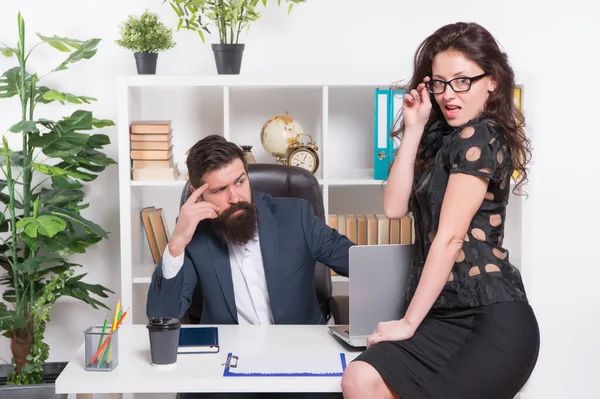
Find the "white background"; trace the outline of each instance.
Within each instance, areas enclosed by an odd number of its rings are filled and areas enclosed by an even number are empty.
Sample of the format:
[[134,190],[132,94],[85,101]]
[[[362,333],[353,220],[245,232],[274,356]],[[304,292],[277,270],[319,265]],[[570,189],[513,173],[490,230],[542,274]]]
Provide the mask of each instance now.
[[[285,8],[269,7],[247,36],[242,73],[300,74],[349,72],[353,69],[395,68],[399,79],[409,79],[413,53],[420,41],[444,24],[461,20],[478,22],[490,30],[508,53],[515,69],[535,75],[535,90],[526,93],[535,99],[527,110],[528,126],[534,137],[534,161],[531,165],[529,198],[524,205],[526,230],[532,237],[529,248],[523,248],[524,278],[531,302],[538,315],[542,336],[542,346],[538,365],[528,385],[526,398],[592,398],[597,396],[598,359],[600,355],[597,290],[600,277],[598,254],[598,190],[600,131],[597,121],[598,40],[600,33],[597,22],[599,7],[595,1],[544,2],[506,1],[501,2],[455,1],[412,2],[388,0],[309,0],[287,17]],[[102,38],[97,57],[48,78],[46,84],[68,92],[95,97],[100,101],[90,107],[96,117],[116,119],[116,80],[118,75],[136,73],[132,53],[115,46],[119,24],[130,13],[140,14],[145,7],[159,13],[169,26],[176,27],[175,14],[160,0],[108,0],[95,2],[76,0],[2,0],[0,16],[0,40],[14,47],[17,35],[16,17],[19,9],[27,22],[28,47],[38,41],[34,32],[85,39],[95,37]],[[119,292],[119,222],[117,168],[113,166],[89,187],[90,208],[86,215],[112,233],[109,239],[75,260],[84,263],[88,281],[104,284]],[[82,329],[102,318],[104,314],[72,300],[62,300],[53,309],[47,339],[51,347],[51,360],[67,360],[82,341]],[[174,34],[177,47],[159,56],[158,74],[215,74],[215,68],[209,44],[204,45],[195,33],[182,31]],[[42,73],[57,65],[63,56],[47,46],[39,46],[29,68]],[[17,100],[0,100],[0,130],[4,131],[20,118]],[[41,109],[37,116],[59,117],[75,110],[52,106]],[[0,341],[0,361],[10,361],[8,340]],[[0,64],[1,72],[12,66],[12,61],[2,58]],[[112,144],[106,151],[116,159],[116,144]],[[116,128],[105,129],[116,143]]]

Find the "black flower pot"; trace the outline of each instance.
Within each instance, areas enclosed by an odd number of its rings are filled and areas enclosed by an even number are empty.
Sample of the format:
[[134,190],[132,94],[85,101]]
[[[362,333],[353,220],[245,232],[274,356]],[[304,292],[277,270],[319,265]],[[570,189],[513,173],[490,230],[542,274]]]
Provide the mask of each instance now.
[[156,74],[156,69],[158,53],[145,53],[138,52],[134,53],[136,64],[138,74]]
[[40,399],[67,399],[68,394],[55,394],[56,387],[55,382],[58,377],[67,365],[67,362],[46,362],[43,366],[43,382],[38,384],[27,384],[19,385],[7,384],[8,378],[13,373],[12,364],[0,364],[0,399],[29,399],[33,398]]
[[216,66],[218,74],[240,74],[243,52],[246,44],[212,44],[212,47],[215,59]]

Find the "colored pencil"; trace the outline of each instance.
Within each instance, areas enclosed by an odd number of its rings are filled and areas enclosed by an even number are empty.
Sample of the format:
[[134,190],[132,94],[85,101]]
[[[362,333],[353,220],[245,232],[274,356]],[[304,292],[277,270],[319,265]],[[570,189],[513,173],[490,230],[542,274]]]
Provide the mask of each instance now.
[[[112,335],[108,335],[104,340],[105,327],[107,326],[107,321],[108,317],[106,317],[105,322],[103,328],[102,335],[99,342],[98,348],[96,352],[90,361],[90,365],[94,364],[95,361],[98,360],[98,367],[102,367],[106,360],[106,362],[110,363],[112,356],[112,340],[111,342]],[[120,300],[119,300],[116,307],[114,316],[110,331],[110,334],[114,332],[119,328],[127,314],[127,310],[123,311],[120,305]],[[103,338],[104,342],[100,343]]]
[[106,330],[108,318],[108,315],[107,315],[104,320],[104,322],[100,338],[98,343],[97,350],[100,348],[101,344],[101,342],[104,338],[104,337]]

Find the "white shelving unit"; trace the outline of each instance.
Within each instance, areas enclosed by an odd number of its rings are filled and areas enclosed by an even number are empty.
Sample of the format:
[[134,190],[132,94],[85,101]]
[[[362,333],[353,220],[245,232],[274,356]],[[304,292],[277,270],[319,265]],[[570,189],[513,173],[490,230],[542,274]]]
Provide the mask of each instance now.
[[[146,206],[163,207],[168,228],[172,233],[179,208],[179,200],[184,183],[185,173],[177,181],[131,181],[129,127],[132,121],[142,119],[172,119],[175,162],[184,167],[185,153],[196,141],[209,134],[219,134],[240,145],[253,145],[252,151],[258,162],[275,162],[274,158],[265,152],[260,143],[260,132],[264,123],[274,116],[286,113],[298,120],[317,145],[321,163],[316,175],[323,191],[324,206],[327,214],[352,213],[382,213],[382,182],[372,179],[374,88],[387,87],[399,78],[393,74],[372,73],[374,74],[298,77],[294,76],[210,75],[139,75],[120,77],[118,84],[118,140],[121,266],[121,300],[124,306],[130,306],[129,323],[145,323],[146,297],[151,275],[154,267],[140,217],[140,210]],[[517,197],[509,205],[509,215],[505,245],[511,252],[511,260],[518,265],[521,259],[521,199]],[[345,277],[333,277],[335,291],[344,293]]]

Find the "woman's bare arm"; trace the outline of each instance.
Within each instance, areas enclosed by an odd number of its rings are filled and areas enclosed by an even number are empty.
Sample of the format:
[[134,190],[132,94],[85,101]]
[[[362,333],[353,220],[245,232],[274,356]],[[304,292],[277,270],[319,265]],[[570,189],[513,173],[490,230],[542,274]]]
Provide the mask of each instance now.
[[383,202],[385,215],[390,219],[399,219],[405,216],[408,212],[408,203],[412,188],[414,173],[414,166],[419,143],[423,133],[423,128],[416,127],[405,131],[397,154],[389,175],[387,183],[384,189],[384,195]]
[[423,135],[426,124],[430,115],[432,105],[429,92],[426,87],[426,83],[430,79],[426,76],[420,84],[404,96],[402,111],[404,119],[405,127],[399,149],[392,166],[384,192],[384,213],[390,219],[400,219],[408,213],[409,208],[408,204],[412,189],[415,161],[420,141]]
[[483,201],[488,187],[488,179],[460,173],[455,173],[450,176],[442,205],[438,229],[427,256],[422,275],[414,296],[404,318],[410,325],[416,329],[429,311],[442,290],[460,251],[466,234],[473,218]]

